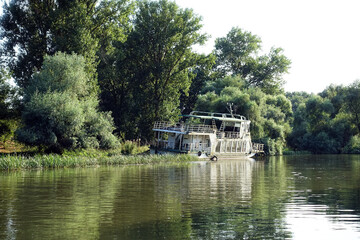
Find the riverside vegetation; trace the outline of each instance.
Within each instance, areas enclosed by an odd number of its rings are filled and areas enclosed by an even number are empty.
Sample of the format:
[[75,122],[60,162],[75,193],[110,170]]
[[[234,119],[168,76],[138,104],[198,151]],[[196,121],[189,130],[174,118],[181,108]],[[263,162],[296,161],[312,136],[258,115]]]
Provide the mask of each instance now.
[[[123,0],[42,1],[13,0],[3,5],[4,10],[0,19],[1,36],[0,97],[0,142],[7,143],[15,141],[37,149],[43,155],[36,155],[37,160],[22,156],[2,156],[0,160],[6,169],[30,166],[40,167],[61,166],[61,161],[81,166],[86,162],[91,165],[101,164],[114,157],[104,156],[120,149],[121,144],[128,147],[127,154],[134,154],[134,148],[125,141],[138,138],[145,147],[153,140],[152,128],[154,121],[177,121],[180,114],[189,114],[192,110],[226,112],[227,103],[232,103],[235,113],[244,115],[252,121],[251,132],[254,141],[264,143],[266,153],[270,155],[305,153],[360,153],[360,82],[356,81],[348,86],[330,86],[317,95],[300,92],[287,93],[283,89],[283,75],[287,73],[291,64],[281,48],[273,48],[266,54],[261,49],[261,38],[238,27],[232,28],[225,37],[216,39],[213,52],[207,55],[194,52],[193,47],[204,43],[209,37],[201,31],[201,18],[190,9],[181,9],[172,1]],[[97,151],[102,153],[93,158],[80,156],[83,151]],[[117,154],[118,158],[125,162],[125,158]],[[146,157],[156,162],[157,157]],[[55,153],[60,155],[46,155],[42,153]],[[13,78],[15,85],[9,83]]]
[[148,153],[148,146],[139,146],[138,142],[134,141],[127,141],[119,145],[119,148],[108,150],[86,149],[67,151],[69,150],[64,151],[61,155],[57,154],[49,154],[39,153],[38,149],[25,149],[29,151],[22,149],[19,153],[5,154],[0,155],[0,170],[14,170],[37,169],[49,169],[78,167],[119,165],[140,164],[178,163],[184,163],[196,160],[198,158],[188,155],[152,155]]
[[0,170],[14,170],[37,169],[51,169],[73,167],[77,167],[98,166],[103,165],[107,166],[112,165],[145,164],[174,163],[183,163],[193,161],[197,158],[189,155],[130,155],[114,154],[103,152],[95,154],[79,152],[74,152],[71,154],[65,154],[61,155],[53,154],[40,154],[32,156],[18,155],[10,155],[0,156]]

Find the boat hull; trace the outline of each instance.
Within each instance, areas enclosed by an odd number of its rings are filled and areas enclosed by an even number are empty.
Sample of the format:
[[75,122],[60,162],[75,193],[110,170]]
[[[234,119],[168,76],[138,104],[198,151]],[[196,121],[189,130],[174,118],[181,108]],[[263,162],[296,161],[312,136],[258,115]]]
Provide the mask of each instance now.
[[157,149],[151,148],[150,151],[151,154],[188,154],[194,156],[195,156],[201,159],[208,159],[212,160],[217,159],[214,161],[224,159],[236,159],[251,158],[255,156],[257,154],[255,153],[215,153],[210,155],[205,153],[190,153],[183,151],[177,151],[166,149]]

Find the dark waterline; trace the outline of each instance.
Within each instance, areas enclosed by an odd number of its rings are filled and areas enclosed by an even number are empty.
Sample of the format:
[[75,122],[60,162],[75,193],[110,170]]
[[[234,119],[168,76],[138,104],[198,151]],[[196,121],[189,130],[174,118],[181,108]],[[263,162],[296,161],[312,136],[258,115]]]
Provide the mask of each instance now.
[[23,171],[0,174],[0,239],[360,239],[360,156],[348,155],[330,155],[310,156],[293,156],[273,157],[263,161],[239,160],[230,160],[215,162],[201,162],[184,165],[152,165],[67,169],[49,171]]

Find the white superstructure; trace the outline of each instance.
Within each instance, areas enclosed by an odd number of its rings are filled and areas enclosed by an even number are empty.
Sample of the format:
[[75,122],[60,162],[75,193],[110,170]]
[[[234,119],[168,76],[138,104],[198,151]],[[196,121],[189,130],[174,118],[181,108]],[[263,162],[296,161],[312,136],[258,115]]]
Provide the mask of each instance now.
[[155,122],[153,130],[155,133],[155,141],[153,145],[153,149],[158,152],[191,153],[212,158],[223,157],[229,157],[250,156],[263,151],[263,144],[251,143],[250,126],[251,121],[240,115],[232,114],[218,113],[200,112],[196,111],[186,115],[182,115],[186,122],[171,123],[169,122]]

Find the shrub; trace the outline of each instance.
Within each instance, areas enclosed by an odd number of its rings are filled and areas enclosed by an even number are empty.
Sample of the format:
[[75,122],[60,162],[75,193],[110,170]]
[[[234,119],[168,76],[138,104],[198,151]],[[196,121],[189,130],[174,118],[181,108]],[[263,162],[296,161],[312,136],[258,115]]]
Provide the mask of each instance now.
[[360,154],[360,136],[358,135],[354,135],[356,136],[352,136],[350,140],[346,146],[344,147],[343,152],[343,153],[356,154]]
[[5,147],[6,147],[6,141],[7,141],[14,137],[14,133],[18,125],[18,121],[13,119],[8,119],[6,120],[0,120],[0,142],[3,142]]
[[29,86],[26,90],[24,100],[25,104],[22,119],[24,126],[16,132],[18,140],[30,145],[44,146],[54,152],[61,152],[65,149],[84,148],[100,148],[104,149],[113,148],[119,145],[119,141],[112,133],[114,129],[112,119],[109,113],[102,113],[97,110],[99,104],[97,97],[89,93],[88,80],[85,69],[85,61],[83,57],[74,54],[68,55],[62,53],[58,53],[54,56],[45,56],[43,68],[39,73],[35,74]]
[[273,156],[276,155],[282,155],[283,153],[283,148],[284,144],[281,140],[277,139],[277,140],[269,138],[263,138],[261,139],[252,141],[264,144],[264,148],[265,154]]

